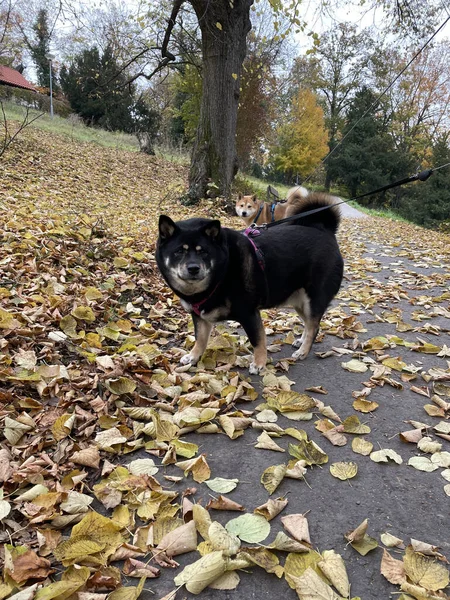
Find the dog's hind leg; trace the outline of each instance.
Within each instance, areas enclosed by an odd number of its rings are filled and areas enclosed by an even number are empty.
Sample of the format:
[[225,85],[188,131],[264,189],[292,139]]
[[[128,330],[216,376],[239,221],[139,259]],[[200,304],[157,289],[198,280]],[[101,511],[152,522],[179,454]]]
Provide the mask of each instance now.
[[249,374],[260,374],[265,367],[267,362],[267,357],[266,336],[259,311],[258,311],[240,319],[240,322],[245,331],[254,350],[254,355],[253,362],[249,365]]
[[180,363],[184,365],[189,364],[195,365],[201,357],[206,349],[209,338],[212,328],[212,324],[196,315],[195,313],[192,313],[195,333],[195,343],[190,353],[186,354],[181,358]]
[[297,359],[304,360],[310,352],[312,345],[316,337],[319,330],[319,326],[321,317],[305,316],[304,320],[305,328],[302,336],[300,340],[301,344],[299,349],[293,353],[292,358]]
[[303,288],[296,295],[292,297],[292,305],[304,323],[304,330],[300,339],[296,340],[293,344],[294,347],[300,348],[292,354],[293,358],[303,360],[307,357],[318,332],[321,316],[312,315],[310,298]]

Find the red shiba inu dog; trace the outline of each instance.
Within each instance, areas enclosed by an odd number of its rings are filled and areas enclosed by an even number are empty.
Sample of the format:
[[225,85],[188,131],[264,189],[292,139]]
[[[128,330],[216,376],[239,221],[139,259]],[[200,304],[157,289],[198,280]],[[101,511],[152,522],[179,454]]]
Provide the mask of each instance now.
[[300,211],[305,199],[309,197],[310,193],[305,187],[298,186],[289,190],[286,201],[269,203],[258,199],[256,195],[244,195],[240,194],[236,202],[235,209],[238,216],[242,217],[248,227],[253,223],[259,225],[279,220],[293,215]]

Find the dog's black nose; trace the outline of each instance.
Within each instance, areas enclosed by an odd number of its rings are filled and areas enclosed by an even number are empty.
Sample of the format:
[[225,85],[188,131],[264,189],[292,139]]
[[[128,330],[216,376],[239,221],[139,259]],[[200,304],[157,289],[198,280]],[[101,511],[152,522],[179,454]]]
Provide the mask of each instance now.
[[243,211],[242,214],[243,217],[246,217],[247,216],[247,212],[245,211]]
[[196,275],[198,274],[200,270],[200,266],[194,263],[193,264],[189,264],[187,267],[187,269],[190,275]]

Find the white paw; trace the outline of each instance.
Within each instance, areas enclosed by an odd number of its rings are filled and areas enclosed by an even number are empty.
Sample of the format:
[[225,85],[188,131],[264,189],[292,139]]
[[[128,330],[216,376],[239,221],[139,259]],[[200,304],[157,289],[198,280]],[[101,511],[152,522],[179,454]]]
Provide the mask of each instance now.
[[301,346],[303,342],[303,336],[295,340],[292,344],[292,346],[297,348],[301,347]]
[[303,360],[307,357],[308,353],[305,349],[301,347],[300,349],[296,351],[292,354],[292,358],[295,360],[300,359],[298,360]]
[[200,359],[197,359],[190,353],[187,354],[181,357],[180,362],[181,365],[189,365],[187,364],[195,365],[198,361]]
[[258,366],[253,362],[252,362],[249,367],[249,373],[252,375],[260,375],[264,369],[266,367],[264,366]]

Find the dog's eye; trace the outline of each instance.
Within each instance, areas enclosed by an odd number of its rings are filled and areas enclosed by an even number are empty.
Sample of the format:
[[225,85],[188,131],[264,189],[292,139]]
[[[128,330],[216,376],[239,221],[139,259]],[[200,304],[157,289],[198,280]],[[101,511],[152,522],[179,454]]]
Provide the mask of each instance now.
[[174,254],[180,256],[185,254],[187,250],[182,247],[181,247],[176,250],[175,250]]

